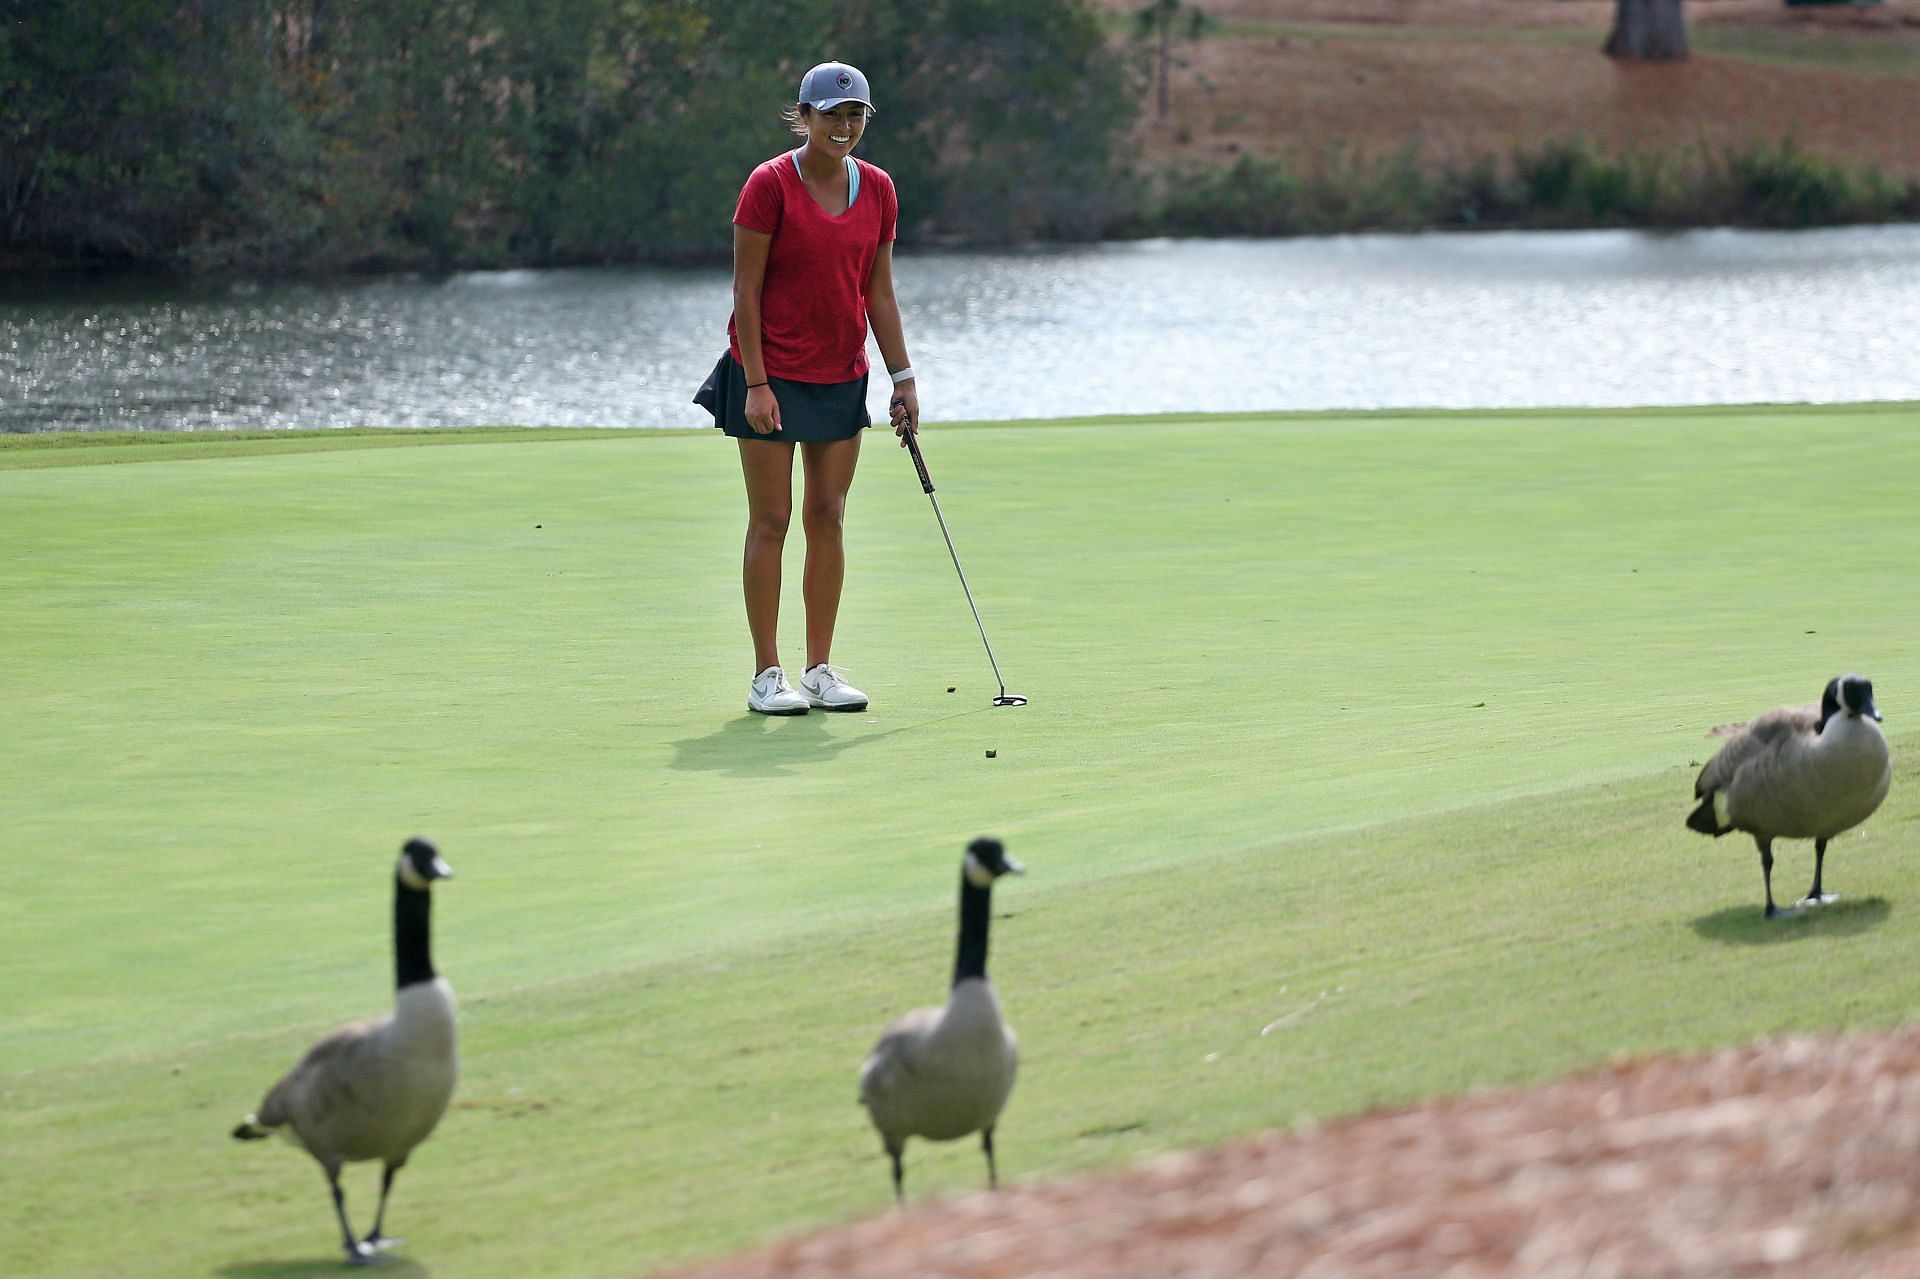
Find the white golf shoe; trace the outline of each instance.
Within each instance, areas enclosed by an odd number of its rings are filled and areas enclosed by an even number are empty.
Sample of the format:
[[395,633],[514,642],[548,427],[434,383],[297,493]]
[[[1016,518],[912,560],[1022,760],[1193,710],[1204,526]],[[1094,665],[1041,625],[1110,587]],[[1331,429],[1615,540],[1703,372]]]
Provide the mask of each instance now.
[[798,715],[808,713],[809,700],[794,689],[782,668],[776,665],[767,668],[756,675],[750,688],[747,704],[751,711],[771,715]]
[[823,663],[806,670],[800,680],[800,689],[810,706],[832,711],[854,712],[866,709],[869,702],[867,695],[847,683],[830,665]]

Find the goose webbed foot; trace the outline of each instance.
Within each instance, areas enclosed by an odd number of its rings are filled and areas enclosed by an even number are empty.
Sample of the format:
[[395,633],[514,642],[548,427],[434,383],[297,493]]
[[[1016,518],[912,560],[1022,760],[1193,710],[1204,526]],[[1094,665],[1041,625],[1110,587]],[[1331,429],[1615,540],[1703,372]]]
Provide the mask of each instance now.
[[1817,907],[1832,904],[1840,899],[1840,895],[1835,893],[1819,892],[1813,892],[1796,903],[1797,908]]
[[1782,909],[1769,900],[1765,908],[1764,917],[1769,920],[1782,919],[1789,919],[1797,916],[1800,912],[1799,906]]
[[381,1259],[378,1250],[363,1242],[357,1241],[345,1249],[347,1265],[357,1267],[370,1265]]
[[384,1252],[404,1244],[405,1239],[374,1232],[365,1237],[361,1246],[376,1253]]

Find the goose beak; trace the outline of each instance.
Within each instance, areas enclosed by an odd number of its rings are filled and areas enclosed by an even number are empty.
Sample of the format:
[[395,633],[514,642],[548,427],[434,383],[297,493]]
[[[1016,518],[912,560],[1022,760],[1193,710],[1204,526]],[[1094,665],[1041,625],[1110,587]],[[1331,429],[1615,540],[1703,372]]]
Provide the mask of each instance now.
[[1006,873],[1021,875],[1027,872],[1025,866],[1010,856],[1003,856],[1003,862]]
[[1877,722],[1884,722],[1882,714],[1878,711],[1877,707],[1870,699],[1865,706],[1861,708],[1861,713],[1867,716]]
[[453,879],[453,873],[449,865],[440,856],[435,856],[431,864],[429,879]]

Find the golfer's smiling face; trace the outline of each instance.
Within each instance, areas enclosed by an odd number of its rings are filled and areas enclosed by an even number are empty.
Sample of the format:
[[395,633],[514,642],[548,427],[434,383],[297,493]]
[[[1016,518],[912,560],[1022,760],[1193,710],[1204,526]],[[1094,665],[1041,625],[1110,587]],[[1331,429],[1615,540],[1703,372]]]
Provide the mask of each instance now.
[[846,102],[827,110],[809,109],[805,117],[808,129],[808,143],[816,152],[837,159],[849,154],[862,136],[867,120],[867,109],[859,103]]

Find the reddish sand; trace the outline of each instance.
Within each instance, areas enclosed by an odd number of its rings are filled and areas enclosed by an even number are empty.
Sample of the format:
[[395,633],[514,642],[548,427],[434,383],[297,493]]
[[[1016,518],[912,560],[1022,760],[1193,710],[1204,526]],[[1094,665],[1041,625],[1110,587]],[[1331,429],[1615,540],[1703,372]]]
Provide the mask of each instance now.
[[677,1279],[1395,1279],[1671,1279],[1790,1275],[1798,1279],[1909,1279],[1920,1274],[1920,1029],[1842,1038],[1792,1038],[1698,1058],[1632,1062],[1528,1091],[1502,1092],[1372,1115],[1160,1160],[1129,1171],[1042,1183],[884,1214],[677,1275]]

